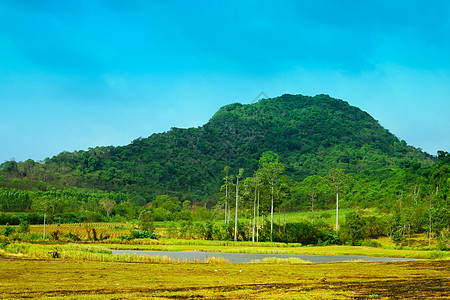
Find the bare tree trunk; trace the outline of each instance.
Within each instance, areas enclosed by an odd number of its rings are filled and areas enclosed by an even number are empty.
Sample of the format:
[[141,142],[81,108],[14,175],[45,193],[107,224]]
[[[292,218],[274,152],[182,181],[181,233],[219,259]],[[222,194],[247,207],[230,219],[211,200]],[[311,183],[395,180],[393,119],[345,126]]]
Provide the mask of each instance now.
[[225,200],[224,212],[225,220],[225,224],[227,224],[227,211],[228,209],[227,204],[227,200]]
[[411,224],[408,224],[408,246],[410,246],[411,236]]
[[228,204],[228,178],[226,178],[226,189],[225,204],[225,210],[224,208],[225,214],[225,224],[227,224],[227,212],[228,206],[227,208]]
[[280,235],[281,232],[281,211],[279,207],[279,224],[278,228],[279,226],[278,231]]
[[[432,207],[432,197],[430,197],[430,201],[429,216],[429,247],[431,246],[432,230],[432,215],[431,211]],[[438,186],[436,186],[436,198],[438,193],[439,189]]]
[[429,235],[428,233],[429,237],[429,248],[431,245],[432,229],[432,222],[431,207],[431,199],[430,202],[429,217]]
[[339,218],[338,220],[339,216],[339,191],[340,190],[336,189],[336,233],[338,233],[339,227]]
[[236,199],[235,216],[235,230],[234,241],[237,241],[237,236],[238,220],[238,190],[239,178],[237,178],[236,189]]
[[250,217],[249,222],[249,233],[248,231],[249,240],[250,242],[251,237],[251,233],[252,227],[251,229],[252,225],[252,221]]
[[46,213],[44,213],[44,222],[43,235],[43,239],[45,239],[46,229]]
[[311,213],[312,221],[312,225],[314,225],[314,202],[316,195],[315,193],[310,193],[309,195],[311,198]]
[[415,205],[416,207],[418,204],[418,198],[420,190],[420,185],[418,188],[416,183],[414,186],[414,194],[413,194]]
[[258,189],[258,193],[257,206],[258,206],[257,211],[257,218],[256,235],[256,241],[259,242],[259,224],[260,208],[260,193]]
[[274,202],[274,185],[272,182],[272,187],[271,204],[271,238],[270,236],[272,242],[273,234],[273,218]]
[[255,233],[256,213],[256,209],[257,193],[257,188],[255,185],[255,196],[253,206],[253,218],[252,235],[252,241],[254,244],[255,240]]

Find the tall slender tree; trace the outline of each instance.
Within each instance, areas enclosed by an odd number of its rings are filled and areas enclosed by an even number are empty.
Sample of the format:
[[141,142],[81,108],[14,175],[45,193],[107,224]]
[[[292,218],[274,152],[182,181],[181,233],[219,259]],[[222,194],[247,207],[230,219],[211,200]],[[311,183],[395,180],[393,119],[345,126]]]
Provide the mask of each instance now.
[[52,200],[49,196],[43,196],[34,199],[32,205],[32,210],[35,211],[43,213],[44,217],[43,224],[43,239],[45,239],[46,233],[46,221],[47,213],[49,212]]
[[99,204],[104,208],[107,213],[108,220],[110,219],[110,215],[114,209],[115,205],[116,207],[116,202],[112,199],[106,198],[104,197],[100,199]]
[[[255,174],[254,178],[253,176],[254,192],[253,211],[253,215],[252,234],[252,241],[254,244],[255,240],[255,228],[257,231],[257,223],[256,225],[257,217],[257,208],[259,211],[259,207],[257,207],[259,197],[258,196],[259,192],[260,178]],[[259,212],[258,210],[258,214],[259,216]]]
[[228,166],[227,165],[224,169],[224,171],[226,175],[224,179],[225,181],[225,197],[224,210],[225,224],[229,223],[228,222],[227,216],[228,208],[228,185],[229,173],[230,167]]
[[270,207],[271,207],[270,211],[271,219],[271,231],[270,229],[271,242],[273,239],[273,219],[275,196],[275,188],[279,181],[280,175],[284,173],[284,166],[278,162],[278,154],[271,151],[268,151],[263,153],[259,161],[261,166],[261,174],[265,182],[269,185],[271,193],[271,203]]
[[235,213],[235,228],[234,237],[234,241],[237,241],[238,222],[238,210],[239,192],[239,180],[242,176],[244,169],[240,168],[239,171],[238,175],[236,177],[236,194]]
[[325,178],[325,179],[330,187],[334,189],[336,194],[336,234],[339,230],[339,192],[340,192],[342,188],[346,186],[350,179],[345,173],[343,169],[338,169],[332,168],[328,173]]

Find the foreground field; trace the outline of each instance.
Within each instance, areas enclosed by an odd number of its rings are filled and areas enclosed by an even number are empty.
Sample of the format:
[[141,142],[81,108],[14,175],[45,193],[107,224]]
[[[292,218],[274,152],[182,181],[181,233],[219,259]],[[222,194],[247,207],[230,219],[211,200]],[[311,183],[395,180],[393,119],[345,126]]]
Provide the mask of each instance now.
[[64,260],[36,260],[12,258],[0,258],[0,298],[5,299],[34,298],[97,299],[142,299],[146,298],[161,299],[197,298],[230,299],[254,298],[267,299],[387,299],[395,298],[412,299],[429,298],[450,299],[450,261],[427,261],[392,263],[345,263],[284,265],[272,264],[263,265],[247,264],[135,263]]

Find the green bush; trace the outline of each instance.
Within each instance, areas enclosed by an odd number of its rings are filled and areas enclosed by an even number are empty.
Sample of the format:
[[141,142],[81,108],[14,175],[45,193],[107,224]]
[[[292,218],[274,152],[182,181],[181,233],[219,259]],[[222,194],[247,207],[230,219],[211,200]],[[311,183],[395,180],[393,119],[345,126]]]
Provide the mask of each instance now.
[[175,223],[170,223],[167,229],[167,233],[169,238],[178,238],[178,228]]
[[146,209],[142,211],[139,216],[139,226],[141,229],[142,230],[148,230],[153,228],[154,227],[153,222],[155,220],[154,217],[152,210]]
[[138,239],[145,238],[156,239],[157,237],[155,233],[150,229],[146,230],[135,230],[131,231],[130,237],[133,238]]
[[65,234],[64,236],[68,238],[72,241],[76,242],[81,240],[78,234],[74,233],[73,234],[70,230],[69,233]]
[[350,245],[361,245],[362,241],[367,237],[367,226],[366,228],[367,221],[365,217],[364,218],[360,212],[351,211],[346,215],[344,224],[340,227],[339,234],[343,242]]
[[[59,213],[61,214],[56,214],[53,218],[53,222],[59,224],[63,224],[80,223],[80,218],[79,214],[73,213]],[[86,215],[85,215],[86,217],[88,216]]]
[[[315,226],[308,222],[298,222],[294,223],[287,223],[280,227],[277,225],[274,226],[273,237],[273,241],[277,242],[292,243],[300,243],[304,245],[310,245],[319,243],[319,241],[322,243],[331,239],[331,237],[324,231],[320,231],[318,227]],[[270,224],[267,224],[265,227],[269,232],[264,233],[270,237]]]
[[22,220],[19,225],[19,227],[18,232],[21,233],[26,233],[30,232],[30,226],[28,222],[29,221],[23,220]]
[[6,248],[11,242],[7,240],[5,240],[1,242],[0,245],[0,249],[6,249]]
[[362,242],[362,246],[370,247],[381,248],[382,246],[379,242],[372,240],[366,240]]
[[155,221],[169,221],[173,220],[173,215],[170,211],[160,207],[153,209],[153,217]]
[[8,236],[12,234],[12,232],[13,234],[15,230],[12,226],[8,225],[7,225],[2,232],[3,235]]
[[22,220],[24,220],[33,225],[42,224],[43,222],[43,215],[38,213],[1,213],[0,211],[0,225],[19,225]]

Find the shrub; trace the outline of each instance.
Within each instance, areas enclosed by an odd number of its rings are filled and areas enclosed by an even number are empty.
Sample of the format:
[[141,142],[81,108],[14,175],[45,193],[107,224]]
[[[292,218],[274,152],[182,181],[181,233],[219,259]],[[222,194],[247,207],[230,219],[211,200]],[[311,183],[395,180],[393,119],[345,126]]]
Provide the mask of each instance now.
[[69,237],[69,240],[76,242],[81,240],[78,234],[74,233],[71,232],[73,231],[68,231],[70,232],[65,235],[68,239]]
[[156,239],[157,237],[155,233],[150,229],[149,229],[145,231],[143,230],[135,230],[131,231],[130,237],[133,238],[137,238],[137,239],[141,238],[145,238]]
[[[61,214],[56,214],[54,217],[54,222],[60,224],[80,223],[80,218],[78,214],[74,213],[59,213]],[[88,215],[85,215],[86,219],[88,216]],[[89,217],[93,217],[91,216],[89,216]]]
[[26,240],[33,241],[37,241],[42,240],[43,236],[41,233],[28,233],[30,234],[26,235]]
[[[296,223],[287,223],[280,233],[278,229],[273,231],[273,241],[277,242],[294,243],[300,243],[305,245],[312,244],[317,244],[320,238],[322,237],[320,233],[317,228],[308,222],[298,222]],[[270,225],[266,227],[270,230]],[[269,235],[270,237],[270,231]]]
[[362,246],[370,247],[381,248],[382,246],[379,242],[372,240],[366,240],[362,242]]
[[176,220],[182,220],[189,221],[193,218],[192,217],[189,211],[183,209],[179,212],[175,212],[173,215],[173,218]]
[[10,243],[9,241],[5,240],[1,242],[0,245],[0,249],[6,249],[6,248]]
[[367,234],[366,222],[366,218],[364,218],[360,212],[351,211],[346,215],[344,223],[340,229],[339,234],[343,241],[351,245],[361,245],[362,241],[363,241]]
[[167,234],[169,238],[178,238],[178,228],[175,223],[170,223],[167,229]]
[[28,221],[29,224],[42,224],[43,222],[43,216],[42,214],[34,213],[0,213],[0,225],[19,225],[22,220]]
[[23,220],[22,220],[19,225],[19,227],[18,232],[21,233],[26,233],[30,232],[30,226],[28,222],[29,221]]
[[153,228],[153,224],[154,218],[152,211],[147,209],[141,212],[139,216],[139,221],[140,225],[139,227],[143,230],[148,230],[152,228]]
[[165,209],[161,207],[157,207],[159,208],[155,208],[153,212],[153,216],[155,221],[169,221],[173,219],[173,215],[170,211]]
[[51,237],[52,235],[53,240],[57,241],[59,240],[59,236],[61,232],[62,231],[56,230],[50,233]]
[[13,234],[15,230],[12,226],[8,225],[4,228],[4,229],[2,233],[3,235],[8,236],[12,234],[12,232]]

